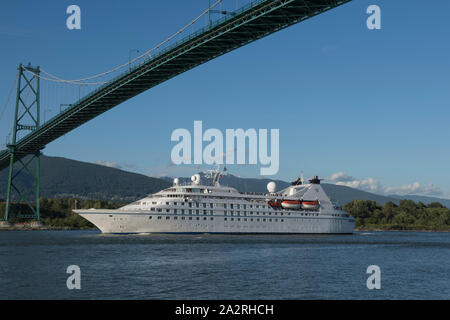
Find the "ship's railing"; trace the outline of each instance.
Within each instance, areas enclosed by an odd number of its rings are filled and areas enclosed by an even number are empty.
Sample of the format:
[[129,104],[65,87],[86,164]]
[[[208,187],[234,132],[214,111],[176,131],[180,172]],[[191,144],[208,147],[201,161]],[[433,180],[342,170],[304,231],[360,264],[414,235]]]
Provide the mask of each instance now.
[[256,195],[267,196],[270,194],[258,192],[239,192],[239,194],[246,195]]

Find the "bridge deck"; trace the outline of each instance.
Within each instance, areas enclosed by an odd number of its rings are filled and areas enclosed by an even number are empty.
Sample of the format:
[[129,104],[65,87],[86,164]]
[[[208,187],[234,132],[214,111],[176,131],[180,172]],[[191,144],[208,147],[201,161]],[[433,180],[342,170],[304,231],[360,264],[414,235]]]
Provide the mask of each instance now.
[[[78,101],[71,107],[48,121],[18,141],[15,148],[16,152],[16,159],[43,149],[45,145],[110,109],[148,89],[197,66],[226,53],[275,32],[346,3],[352,0],[257,0],[238,10],[235,15],[218,20],[210,27],[206,27],[174,44],[157,55],[115,78]],[[10,150],[3,150],[0,154],[0,170],[9,166]]]

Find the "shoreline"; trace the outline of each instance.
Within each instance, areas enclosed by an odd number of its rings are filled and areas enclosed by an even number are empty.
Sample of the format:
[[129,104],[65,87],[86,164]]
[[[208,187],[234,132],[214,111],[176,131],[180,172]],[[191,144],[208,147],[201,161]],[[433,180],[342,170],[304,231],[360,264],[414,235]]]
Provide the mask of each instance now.
[[450,230],[438,230],[410,229],[356,229],[353,231],[358,232],[450,232]]
[[61,227],[17,227],[11,226],[13,227],[0,227],[0,232],[5,231],[11,232],[12,231],[94,231],[99,229],[93,228],[81,228]]
[[[12,224],[8,226],[0,226],[0,232],[3,231],[100,231],[96,228],[86,228],[66,227],[62,227],[48,226],[40,224],[35,226],[31,224],[26,224],[22,223],[20,224]],[[355,228],[354,231],[357,232],[450,232],[450,230],[441,230],[407,229],[379,229],[367,228],[369,229],[361,228]]]
[[49,226],[39,222],[34,221],[30,223],[8,223],[2,222],[0,225],[0,231],[66,231],[87,230],[99,230],[96,228],[89,228],[67,227],[63,227]]

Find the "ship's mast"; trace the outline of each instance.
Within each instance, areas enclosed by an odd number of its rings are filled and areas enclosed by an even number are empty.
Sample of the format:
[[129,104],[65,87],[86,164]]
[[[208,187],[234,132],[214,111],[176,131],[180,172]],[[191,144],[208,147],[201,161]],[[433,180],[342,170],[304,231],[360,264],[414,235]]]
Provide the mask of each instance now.
[[212,185],[215,186],[220,186],[220,185],[219,181],[221,177],[221,173],[220,168],[221,166],[220,163],[216,169],[216,170],[210,172],[213,174],[212,177]]

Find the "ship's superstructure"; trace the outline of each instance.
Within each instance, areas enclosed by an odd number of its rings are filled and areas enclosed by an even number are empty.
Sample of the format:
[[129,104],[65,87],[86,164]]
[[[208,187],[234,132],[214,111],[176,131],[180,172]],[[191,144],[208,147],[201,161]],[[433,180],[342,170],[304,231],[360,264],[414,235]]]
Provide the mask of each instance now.
[[306,185],[301,177],[291,184],[293,185],[275,193],[276,185],[273,181],[268,184],[268,193],[247,193],[239,192],[233,188],[219,185],[220,172],[216,172],[212,177],[212,185],[202,184],[199,174],[192,176],[192,183],[186,184],[179,183],[179,179],[174,179],[173,186],[115,210],[99,209],[73,210],[94,224],[104,233],[250,233],[254,234],[265,233],[353,233],[355,222],[354,218],[339,208],[333,205],[321,186],[318,177],[314,177]]

